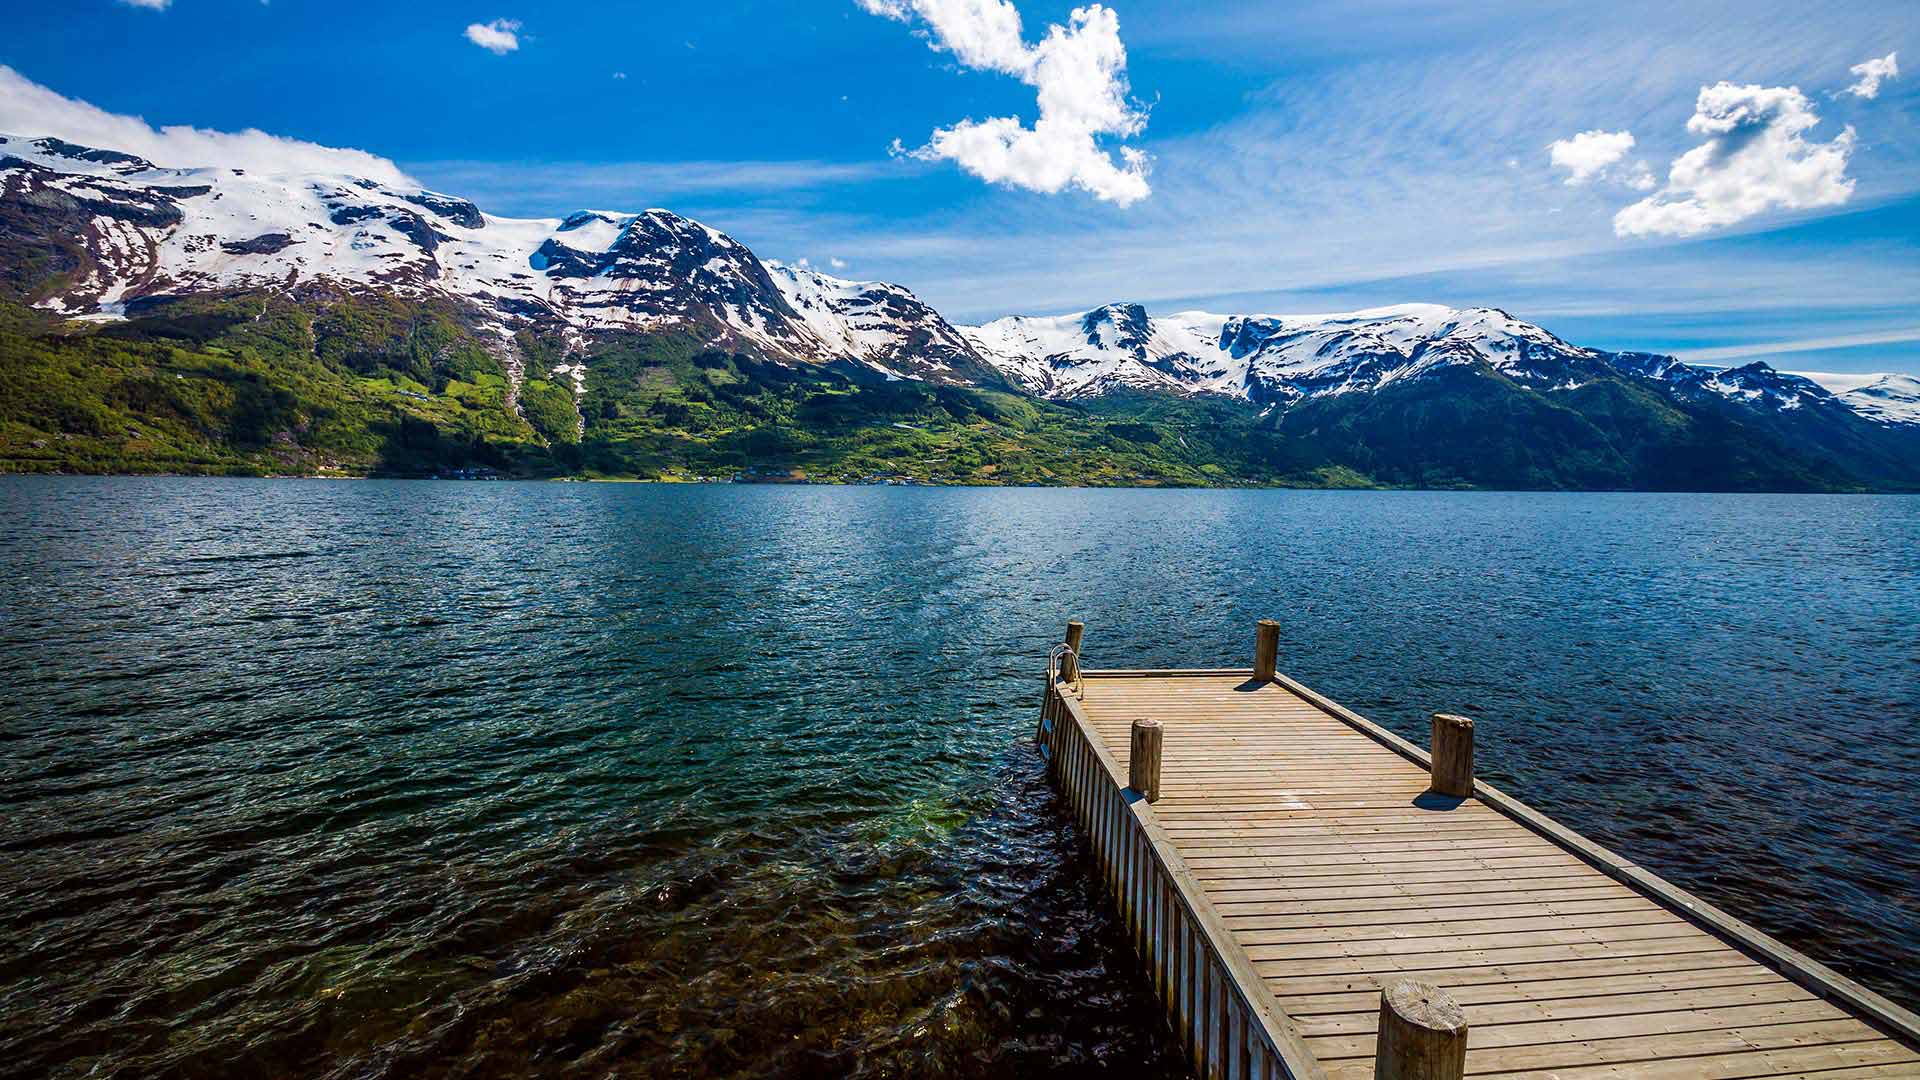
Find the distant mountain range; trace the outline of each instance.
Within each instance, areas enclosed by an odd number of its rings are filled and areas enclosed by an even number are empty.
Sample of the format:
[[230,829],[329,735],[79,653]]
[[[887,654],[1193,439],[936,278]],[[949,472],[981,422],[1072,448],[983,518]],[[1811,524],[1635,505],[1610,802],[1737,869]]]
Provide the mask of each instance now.
[[[1718,371],[1651,354],[1584,349],[1497,309],[1413,304],[1333,315],[1150,314],[1139,304],[957,327],[901,285],[840,280],[807,267],[764,262],[724,233],[661,209],[530,221],[492,216],[465,199],[343,176],[264,176],[225,168],[166,169],[115,150],[0,135],[0,297],[11,305],[8,379],[30,393],[0,431],[0,467],[421,471],[490,462],[504,471],[908,478],[948,481],[1350,483],[1450,486],[1851,489],[1920,489],[1920,379],[1781,373],[1762,363]],[[250,366],[258,384],[286,397],[266,420],[233,419],[211,385],[184,405],[151,401],[161,341]],[[109,351],[126,372],[110,377],[86,366],[87,350]],[[209,378],[204,363],[174,379]],[[394,432],[422,432],[414,448]]]
[[[1309,315],[1222,315],[1195,311],[1154,318],[1139,304],[1113,304],[1084,314],[1049,317],[1016,316],[961,330],[987,361],[1032,394],[1069,399],[1122,389],[1217,394],[1282,407],[1314,397],[1367,393],[1452,366],[1484,366],[1533,388],[1551,392],[1576,389],[1590,379],[1625,374],[1666,383],[1685,396],[1710,394],[1768,409],[1817,408],[1829,397],[1865,418],[1886,423],[1920,423],[1920,382],[1907,375],[1833,376],[1785,374],[1759,363],[1728,371],[1685,365],[1668,356],[1583,349],[1497,309],[1411,304],[1353,312]],[[1822,385],[1823,378],[1846,388],[1837,395]]]

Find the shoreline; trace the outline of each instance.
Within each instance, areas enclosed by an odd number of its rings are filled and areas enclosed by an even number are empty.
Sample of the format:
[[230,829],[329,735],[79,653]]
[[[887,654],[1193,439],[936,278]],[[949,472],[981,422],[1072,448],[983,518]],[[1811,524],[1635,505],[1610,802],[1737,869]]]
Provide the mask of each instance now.
[[824,480],[759,480],[585,476],[464,478],[435,476],[320,474],[265,474],[194,472],[89,472],[0,470],[0,481],[15,478],[210,479],[276,481],[393,481],[462,484],[585,484],[786,488],[820,487],[849,488],[990,489],[1015,490],[1278,491],[1323,492],[1533,494],[1857,496],[1920,496],[1920,489],[1867,489],[1842,491],[1798,489],[1562,488],[1424,487],[1380,485],[1298,485],[1277,483],[1195,484],[1177,482],[1133,484],[948,482],[944,481],[883,482]]

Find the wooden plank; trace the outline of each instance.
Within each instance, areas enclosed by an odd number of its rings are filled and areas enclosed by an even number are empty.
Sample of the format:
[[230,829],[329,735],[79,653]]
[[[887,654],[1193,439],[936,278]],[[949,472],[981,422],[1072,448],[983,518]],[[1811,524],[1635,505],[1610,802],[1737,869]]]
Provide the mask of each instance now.
[[1383,852],[1335,852],[1331,854],[1274,856],[1240,852],[1206,856],[1191,856],[1189,865],[1198,873],[1213,871],[1217,868],[1248,867],[1266,868],[1284,873],[1324,866],[1390,866],[1454,860],[1499,860],[1537,857],[1543,854],[1560,855],[1559,849],[1543,845],[1514,845],[1496,851],[1474,850],[1447,850],[1435,852],[1415,852],[1403,850],[1390,850]]
[[[1762,982],[1723,987],[1680,989],[1670,987],[1623,994],[1587,996],[1498,1004],[1476,1003],[1472,1024],[1476,1032],[1496,1026],[1674,1012],[1814,1001],[1809,992],[1782,979],[1774,978]],[[1377,1008],[1311,1016],[1293,1014],[1304,1038],[1372,1033],[1378,1018]],[[1822,1015],[1840,1015],[1824,1003]]]
[[1296,910],[1318,911],[1491,904],[1501,902],[1540,902],[1562,899],[1632,896],[1631,891],[1598,879],[1543,879],[1523,882],[1494,881],[1454,887],[1428,882],[1328,888],[1279,888],[1242,892],[1215,902],[1223,914],[1247,914]]
[[1279,883],[1313,884],[1358,883],[1372,878],[1414,878],[1420,875],[1509,879],[1523,873],[1536,877],[1592,877],[1590,869],[1552,854],[1510,856],[1504,853],[1478,858],[1449,857],[1449,853],[1441,853],[1437,859],[1376,859],[1312,864],[1300,866],[1213,864],[1195,869],[1196,878],[1221,891]]
[[1453,881],[1469,878],[1481,883],[1510,883],[1522,881],[1558,881],[1564,883],[1609,884],[1608,880],[1583,867],[1527,859],[1514,864],[1502,864],[1489,860],[1441,860],[1349,865],[1317,866],[1312,873],[1290,874],[1274,868],[1220,867],[1203,880],[1217,894],[1277,888],[1325,888],[1360,887],[1398,881],[1408,884]]
[[[1286,876],[1234,877],[1205,880],[1212,894],[1221,899],[1242,899],[1244,894],[1254,894],[1279,888],[1309,888],[1336,889],[1375,887],[1390,883],[1413,884],[1445,884],[1459,881],[1463,873],[1457,869],[1434,870],[1425,869],[1396,872],[1392,869],[1375,867],[1361,873]],[[1605,884],[1605,880],[1579,868],[1523,866],[1496,873],[1475,873],[1475,880],[1483,884],[1499,883],[1514,887],[1526,883],[1555,882],[1564,885],[1583,883]]]
[[[1552,978],[1518,979],[1447,986],[1449,994],[1459,1005],[1491,1008],[1523,1003],[1602,1002],[1611,997],[1683,992],[1699,989],[1749,989],[1757,987],[1782,987],[1801,994],[1809,992],[1783,980],[1776,973],[1734,955],[1726,964],[1688,970],[1671,963],[1648,962],[1638,965],[1650,971]],[[1373,1015],[1378,1006],[1378,987],[1348,992],[1278,996],[1279,1001],[1305,1032],[1315,1018],[1343,1015]],[[1629,959],[1610,970],[1625,972],[1636,965]]]
[[1307,913],[1288,911],[1223,916],[1235,933],[1268,929],[1325,928],[1333,929],[1382,925],[1411,926],[1448,919],[1474,920],[1522,919],[1558,913],[1577,915],[1663,910],[1634,895],[1611,899],[1521,903],[1444,908],[1385,910],[1364,909],[1341,912]]
[[1439,954],[1490,955],[1525,949],[1591,945],[1598,946],[1652,940],[1713,940],[1688,924],[1675,920],[1649,925],[1593,928],[1581,927],[1524,932],[1459,934],[1424,937],[1321,941],[1301,943],[1244,945],[1244,950],[1255,963],[1339,958],[1385,962],[1390,958]]
[[1434,938],[1471,938],[1488,942],[1500,940],[1503,935],[1530,934],[1557,929],[1576,930],[1602,930],[1653,925],[1667,927],[1679,922],[1669,913],[1657,909],[1620,912],[1600,912],[1577,916],[1553,914],[1505,919],[1448,920],[1432,918],[1430,913],[1417,921],[1375,922],[1343,926],[1316,925],[1286,928],[1234,928],[1236,938],[1245,946],[1377,941],[1423,941]]
[[[1690,1009],[1673,1009],[1635,1013],[1508,1023],[1473,1021],[1471,1047],[1485,1056],[1492,1049],[1549,1046],[1577,1046],[1583,1042],[1693,1035],[1720,1047],[1719,1032],[1740,1028],[1755,1029],[1816,1022],[1844,1022],[1856,1024],[1832,1006],[1809,997],[1797,1000]],[[1324,1064],[1344,1057],[1374,1057],[1375,1038],[1371,1030],[1363,1033],[1308,1036],[1307,1042]]]
[[[1734,1080],[1768,1076],[1804,1076],[1812,1080],[1829,1080],[1846,1074],[1832,1071],[1850,1066],[1893,1070],[1870,1075],[1915,1077],[1920,1056],[1890,1040],[1793,1047],[1767,1047],[1700,1055],[1678,1054],[1662,1059],[1657,1049],[1649,1048],[1654,1057],[1609,1059],[1584,1065],[1559,1065],[1506,1069],[1468,1051],[1467,1075],[1486,1075],[1497,1072],[1506,1080]],[[1329,1065],[1328,1076],[1338,1080],[1373,1080],[1372,1061],[1363,1059],[1350,1059]]]
[[1309,972],[1282,965],[1266,979],[1271,990],[1282,1000],[1295,996],[1364,991],[1377,995],[1388,981],[1402,977],[1422,979],[1454,992],[1462,987],[1599,976],[1631,971],[1695,970],[1719,966],[1745,966],[1753,960],[1723,945],[1696,946],[1691,944],[1676,948],[1621,949],[1581,956],[1567,954],[1512,958],[1504,962],[1466,967],[1421,969],[1389,969],[1355,972]]

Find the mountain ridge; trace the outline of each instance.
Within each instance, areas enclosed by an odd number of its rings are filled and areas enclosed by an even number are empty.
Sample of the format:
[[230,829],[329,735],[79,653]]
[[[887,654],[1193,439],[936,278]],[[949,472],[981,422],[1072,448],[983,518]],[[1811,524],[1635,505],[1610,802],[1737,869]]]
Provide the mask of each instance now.
[[[731,401],[743,383],[776,396],[880,383],[915,383],[972,416],[994,415],[941,398],[941,387],[988,395],[1012,392],[1147,437],[1135,422],[1110,415],[1155,412],[1154,397],[1193,400],[1251,440],[1294,449],[1219,448],[1256,471],[1346,469],[1388,483],[1484,483],[1496,475],[1554,487],[1591,473],[1634,487],[1657,482],[1619,438],[1672,438],[1673,425],[1712,426],[1718,439],[1744,440],[1795,463],[1769,481],[1759,453],[1737,453],[1744,484],[1920,485],[1920,381],[1892,374],[1833,393],[1814,379],[1758,364],[1707,370],[1656,354],[1584,349],[1497,308],[1418,304],[1314,315],[1178,313],[1158,317],[1132,302],[1061,316],[1015,316],[959,327],[900,284],[842,280],[806,265],[764,260],[720,230],[660,208],[633,213],[587,209],[557,220],[501,218],[458,196],[338,175],[252,175],[238,169],[163,169],[133,155],[42,138],[0,136],[0,292],[71,326],[181,326],[176,313],[251,296],[292,301],[314,357],[361,374],[403,374],[421,401],[497,369],[499,416],[480,427],[522,431],[543,446],[652,435],[653,416],[680,422],[713,401],[746,409],[736,422],[803,432],[813,413]],[[1422,427],[1436,406],[1466,395],[1446,408],[1471,416],[1500,401],[1504,464],[1486,470],[1442,447],[1403,446],[1388,425]],[[1563,452],[1613,464],[1568,470],[1520,444],[1558,440],[1547,429],[1567,422],[1580,432]],[[409,339],[407,311],[436,313],[431,343]],[[1597,407],[1647,413],[1627,429],[1592,414]],[[700,361],[692,374],[648,375],[671,357]],[[1120,439],[1149,458],[1172,453],[1162,442]],[[748,460],[806,440],[783,438],[741,453]],[[1642,388],[1626,395],[1592,392],[1617,382]],[[1375,449],[1392,443],[1398,464],[1379,461]],[[1448,459],[1437,473],[1417,461]]]

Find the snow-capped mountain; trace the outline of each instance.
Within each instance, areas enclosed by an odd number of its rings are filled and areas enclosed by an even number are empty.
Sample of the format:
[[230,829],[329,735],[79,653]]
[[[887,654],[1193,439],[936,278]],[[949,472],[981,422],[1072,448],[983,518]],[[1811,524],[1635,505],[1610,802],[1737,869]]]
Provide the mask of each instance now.
[[1484,372],[1550,398],[1622,376],[1653,384],[1676,401],[1735,405],[1758,415],[1840,412],[1884,426],[1920,426],[1920,383],[1908,376],[1849,377],[1787,374],[1761,364],[1716,371],[1658,355],[1582,348],[1498,309],[1412,304],[1342,313],[1284,315],[1184,312],[1158,317],[1130,302],[1054,317],[1016,316],[958,328],[901,285],[836,279],[804,265],[771,264],[720,231],[662,209],[633,213],[585,210],[561,219],[516,219],[489,214],[465,199],[348,176],[255,174],[223,168],[167,169],[132,155],[44,138],[0,137],[0,281],[46,310],[82,319],[116,319],[171,296],[225,290],[369,289],[405,298],[441,298],[462,304],[517,378],[520,331],[559,339],[570,355],[563,368],[583,393],[594,338],[607,332],[681,332],[709,348],[748,352],[787,364],[848,364],[892,378],[967,385],[1011,384],[1039,397],[1076,400],[1126,390],[1241,399],[1267,410],[1379,391],[1450,372]]
[[1920,425],[1920,380],[1897,374],[1846,375],[1833,373],[1780,371],[1761,361],[1726,369],[1684,364],[1672,358],[1630,353],[1607,355],[1619,368],[1665,383],[1677,397],[1694,401],[1720,399],[1767,414],[1839,408],[1877,424]]
[[1795,373],[1818,383],[1860,415],[1884,423],[1920,426],[1920,380],[1911,375],[1888,373],[1853,375],[1837,375],[1829,373]]
[[830,356],[853,359],[885,374],[956,383],[998,382],[998,376],[956,327],[902,286],[889,283],[851,281],[830,276],[808,267],[769,262],[767,266],[779,291]]
[[1078,315],[1006,318],[961,330],[978,352],[1017,385],[1036,395],[1059,399],[1086,398],[1124,389],[1230,396],[1269,406],[1375,390],[1450,369],[1480,367],[1545,393],[1578,389],[1597,378],[1627,375],[1655,382],[1679,398],[1723,400],[1770,412],[1807,407],[1841,407],[1879,423],[1920,423],[1920,382],[1904,375],[1871,376],[1836,393],[1820,382],[1841,377],[1778,372],[1762,362],[1725,370],[1688,365],[1668,355],[1584,349],[1498,309],[1412,304],[1342,313],[1299,315],[1225,315],[1193,311],[1152,318],[1140,304],[1113,304]]
[[843,281],[803,268],[768,268],[748,248],[717,230],[665,210],[625,213],[589,210],[559,220],[495,217],[463,199],[346,176],[263,176],[232,169],[164,169],[131,155],[46,139],[0,136],[0,201],[15,232],[66,237],[58,287],[37,301],[48,310],[78,317],[115,317],[151,298],[222,289],[294,289],[319,283],[373,287],[401,296],[442,296],[471,303],[481,324],[506,348],[518,330],[555,332],[574,344],[601,330],[684,331],[717,348],[750,350],[785,362],[862,364],[890,377],[960,382],[996,379],[953,327],[904,288],[884,283]]
[[1062,399],[1095,396],[1118,389],[1163,390],[1182,393],[1215,392],[1225,367],[1218,348],[1225,317],[1190,312],[1151,320],[1140,304],[1113,304],[1079,315],[1048,317],[1015,316],[960,330],[981,355],[1021,388],[1040,396]]
[[1009,318],[962,330],[987,358],[1030,392],[1057,398],[1086,397],[1124,387],[1225,395],[1267,404],[1284,404],[1306,398],[1370,391],[1451,366],[1482,364],[1507,376],[1547,386],[1569,388],[1607,354],[1574,346],[1539,328],[1492,308],[1454,309],[1438,305],[1412,304],[1342,313],[1298,315],[1223,315],[1192,311],[1151,319],[1139,304],[1115,304],[1078,316]]

